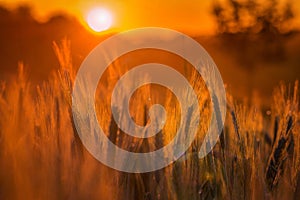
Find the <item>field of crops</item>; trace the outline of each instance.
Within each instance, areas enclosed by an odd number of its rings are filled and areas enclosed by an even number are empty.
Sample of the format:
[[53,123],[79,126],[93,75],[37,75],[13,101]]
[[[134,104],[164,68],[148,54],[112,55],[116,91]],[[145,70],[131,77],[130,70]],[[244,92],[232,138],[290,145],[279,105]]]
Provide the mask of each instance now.
[[[299,95],[298,80],[294,83],[279,83],[274,90],[271,105],[261,105],[257,95],[250,99],[236,99],[227,92],[227,115],[224,128],[217,144],[205,158],[199,159],[198,154],[210,120],[212,102],[200,74],[187,73],[188,78],[199,97],[199,105],[201,112],[201,117],[196,138],[186,153],[178,160],[169,166],[155,172],[131,174],[110,169],[92,157],[82,144],[76,131],[72,117],[71,97],[75,74],[72,64],[69,42],[65,41],[53,46],[60,64],[60,71],[55,71],[47,81],[38,85],[31,83],[25,67],[20,62],[18,74],[0,85],[0,199],[163,199],[298,199],[300,194],[300,124]],[[162,131],[154,137],[143,139],[134,138],[123,133],[113,119],[110,109],[106,102],[110,100],[108,96],[100,96],[112,91],[110,87],[99,85],[99,95],[96,104],[98,119],[110,141],[126,150],[136,152],[149,152],[166,145],[174,137],[180,117],[179,104],[168,90],[154,86],[145,86],[135,93],[132,102],[131,114],[137,124],[144,125],[148,123],[147,112],[152,103],[161,103],[167,111],[168,118]],[[108,78],[121,76],[120,72],[110,69]],[[187,119],[183,124],[189,128]],[[151,102],[146,100],[151,96]],[[165,98],[158,98],[161,94]]]

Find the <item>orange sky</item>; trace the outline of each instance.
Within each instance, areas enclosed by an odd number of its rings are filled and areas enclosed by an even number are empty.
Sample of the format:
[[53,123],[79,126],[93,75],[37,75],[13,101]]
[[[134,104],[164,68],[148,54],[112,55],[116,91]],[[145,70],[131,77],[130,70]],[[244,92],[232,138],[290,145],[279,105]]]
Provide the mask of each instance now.
[[[21,3],[26,4],[26,3],[32,5],[34,9],[34,13],[37,18],[42,21],[46,19],[51,13],[59,11],[68,12],[74,14],[82,20],[86,14],[88,10],[96,6],[102,6],[108,8],[113,13],[114,19],[114,27],[121,30],[124,30],[137,27],[150,26],[158,26],[171,28],[192,33],[211,33],[214,29],[214,25],[212,22],[213,18],[210,14],[212,0],[50,0],[0,0],[0,4],[3,4],[11,8],[15,7]],[[295,9],[296,13],[300,13],[300,5],[299,1],[295,0]],[[297,26],[300,27],[300,20],[297,20]]]

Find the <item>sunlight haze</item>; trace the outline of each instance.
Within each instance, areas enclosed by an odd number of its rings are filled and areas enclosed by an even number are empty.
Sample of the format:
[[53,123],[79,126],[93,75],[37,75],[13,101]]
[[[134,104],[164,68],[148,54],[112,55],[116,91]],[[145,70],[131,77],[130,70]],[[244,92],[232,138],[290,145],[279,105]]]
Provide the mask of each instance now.
[[211,2],[209,1],[200,2],[196,0],[191,0],[186,2],[182,1],[173,1],[169,0],[163,1],[156,0],[150,1],[126,0],[122,1],[105,0],[101,1],[83,0],[54,0],[50,3],[45,0],[1,0],[0,2],[9,8],[13,9],[20,5],[28,5],[32,7],[34,17],[40,21],[46,21],[52,14],[59,13],[66,13],[74,15],[82,22],[85,21],[84,16],[86,16],[87,12],[95,7],[104,7],[112,12],[114,19],[113,29],[121,30],[125,30],[133,28],[148,26],[157,26],[175,29],[193,33],[211,33],[214,27],[212,22],[213,18],[210,14],[211,6]]

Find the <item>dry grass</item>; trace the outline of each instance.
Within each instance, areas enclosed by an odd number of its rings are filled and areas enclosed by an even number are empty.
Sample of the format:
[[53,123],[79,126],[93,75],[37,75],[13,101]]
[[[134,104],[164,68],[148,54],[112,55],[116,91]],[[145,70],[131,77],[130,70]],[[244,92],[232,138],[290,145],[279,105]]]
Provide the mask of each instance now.
[[[201,97],[199,101],[201,112],[201,121],[196,139],[183,157],[173,164],[163,169],[154,172],[141,174],[130,174],[115,171],[103,165],[93,158],[84,148],[77,134],[72,120],[71,103],[71,93],[75,75],[68,41],[53,45],[61,66],[60,70],[52,75],[49,80],[38,86],[32,85],[24,70],[24,66],[20,63],[18,76],[0,85],[0,199],[292,199],[296,199],[300,189],[299,172],[300,164],[299,99],[298,81],[293,85],[286,86],[282,84],[274,90],[274,99],[270,110],[267,115],[256,101],[245,101],[238,103],[228,94],[228,115],[220,140],[212,151],[203,159],[199,159],[197,155],[204,135],[208,127],[212,103],[215,107],[218,102],[211,102],[201,78],[190,72],[190,82]],[[168,112],[168,120],[163,130],[155,137],[145,140],[129,137],[120,130],[112,118],[109,109],[100,102],[96,103],[97,113],[101,117],[99,121],[111,141],[125,149],[137,152],[145,152],[160,148],[172,139],[177,129],[180,114],[178,104],[170,93],[163,101],[155,98],[155,93],[151,87],[146,87],[135,95],[136,112],[132,113],[134,119],[141,124],[147,124],[147,111],[150,104],[137,102],[152,96],[153,102],[159,102],[163,104]],[[111,71],[110,74],[118,74],[118,72]],[[185,125],[188,129],[188,120]],[[103,101],[109,100],[104,97]]]

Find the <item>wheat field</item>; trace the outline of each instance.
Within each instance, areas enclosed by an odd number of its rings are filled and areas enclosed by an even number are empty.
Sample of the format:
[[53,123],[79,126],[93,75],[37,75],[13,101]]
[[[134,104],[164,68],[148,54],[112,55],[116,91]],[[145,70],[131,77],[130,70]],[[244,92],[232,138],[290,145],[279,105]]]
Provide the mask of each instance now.
[[[299,94],[298,81],[291,84],[280,83],[274,90],[271,105],[260,105],[258,96],[248,99],[237,100],[227,92],[227,115],[224,128],[217,144],[211,152],[203,159],[198,159],[198,154],[204,135],[207,130],[209,118],[211,114],[211,99],[200,76],[193,73],[188,72],[188,78],[196,92],[201,94],[199,101],[201,112],[201,119],[196,138],[184,156],[169,166],[154,172],[135,174],[121,172],[108,168],[92,157],[82,144],[76,131],[72,117],[71,101],[72,89],[76,73],[72,65],[70,46],[68,40],[61,43],[54,43],[54,49],[60,64],[60,69],[52,73],[48,80],[38,85],[31,83],[23,63],[19,63],[19,73],[8,80],[0,83],[0,199],[120,199],[124,200],[139,199],[172,199],[176,200],[205,199],[298,199],[300,195],[300,129]],[[99,121],[108,137],[111,141],[124,149],[135,152],[147,152],[162,147],[173,138],[176,131],[180,114],[178,104],[172,95],[162,88],[160,91],[167,94],[165,99],[155,99],[155,92],[151,86],[146,86],[140,91],[135,93],[135,97],[132,101],[135,106],[131,114],[137,123],[143,125],[147,124],[147,111],[149,107],[146,100],[149,96],[153,96],[153,101],[161,103],[170,114],[163,130],[156,136],[145,140],[131,137],[123,133],[112,118],[108,107],[103,105],[100,101],[109,101],[107,97],[100,97],[96,103],[97,113]],[[111,70],[109,78],[121,76],[120,72]],[[101,91],[112,89],[99,86]],[[187,128],[189,121],[185,121]]]

